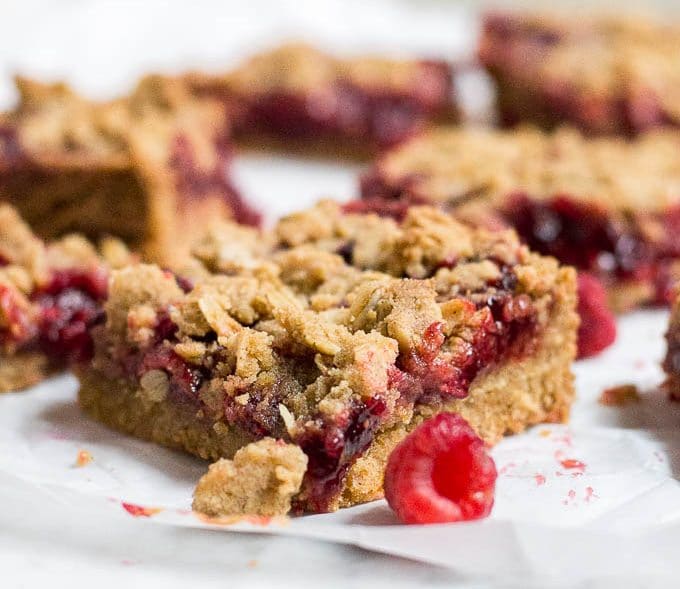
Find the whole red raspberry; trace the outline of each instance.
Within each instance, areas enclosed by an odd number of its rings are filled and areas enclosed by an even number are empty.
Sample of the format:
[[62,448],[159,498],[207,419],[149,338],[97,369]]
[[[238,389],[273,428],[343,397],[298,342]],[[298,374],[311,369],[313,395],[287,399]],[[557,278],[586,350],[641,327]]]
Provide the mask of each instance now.
[[384,488],[387,501],[400,520],[405,523],[443,523],[477,519],[487,516],[492,510],[497,472],[493,460],[487,453],[484,443],[461,416],[451,413],[442,413],[420,425],[396,446],[389,458],[385,474]]
[[598,354],[613,343],[616,338],[616,323],[615,318],[608,306],[606,291],[600,281],[592,275],[584,272],[579,272],[577,281],[578,291],[578,312],[580,316],[581,322],[578,332],[578,358],[585,358]]

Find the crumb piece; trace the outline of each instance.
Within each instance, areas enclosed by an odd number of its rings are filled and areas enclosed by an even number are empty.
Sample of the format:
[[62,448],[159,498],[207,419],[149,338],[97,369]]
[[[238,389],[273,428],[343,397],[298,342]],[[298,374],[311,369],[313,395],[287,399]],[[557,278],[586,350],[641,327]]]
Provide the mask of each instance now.
[[291,499],[300,489],[307,464],[307,457],[299,447],[269,438],[265,439],[249,444],[237,452],[232,460],[222,459],[211,465],[208,471],[200,480],[194,492],[193,510],[212,516],[225,515],[284,515],[291,509]]
[[633,384],[624,384],[604,389],[599,398],[599,403],[605,406],[623,406],[641,401],[637,386]]
[[140,397],[150,403],[158,403],[162,402],[166,399],[169,389],[169,380],[167,375],[163,370],[154,369],[144,373],[140,380],[141,390],[137,392]]
[[74,467],[80,468],[85,466],[92,462],[94,459],[92,455],[89,451],[85,450],[79,450],[76,459]]
[[99,243],[99,249],[104,260],[113,268],[118,269],[126,266],[137,261],[137,255],[131,252],[122,240],[108,236],[101,239]]

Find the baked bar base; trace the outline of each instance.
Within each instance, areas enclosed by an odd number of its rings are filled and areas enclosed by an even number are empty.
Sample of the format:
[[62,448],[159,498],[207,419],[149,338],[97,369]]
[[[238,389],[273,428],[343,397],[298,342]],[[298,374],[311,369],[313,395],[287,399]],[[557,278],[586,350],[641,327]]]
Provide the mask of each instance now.
[[[523,359],[509,359],[475,379],[466,399],[448,403],[440,407],[418,406],[410,422],[379,433],[365,454],[359,458],[349,470],[339,502],[335,507],[345,507],[382,497],[382,481],[385,464],[392,449],[408,432],[425,419],[440,411],[459,412],[489,444],[497,443],[505,434],[517,433],[534,424],[566,421],[574,395],[573,382],[570,365],[575,352],[575,335],[578,319],[574,311],[574,290],[567,285],[573,281],[573,272],[564,268],[561,278],[566,287],[555,290],[556,297],[544,330],[532,353]],[[79,404],[90,416],[117,430],[176,449],[181,449],[205,459],[231,458],[239,448],[253,441],[253,437],[238,429],[219,423],[215,425],[202,418],[191,405],[164,402],[152,403],[133,385],[125,381],[115,381],[92,369],[79,373],[81,385],[79,393]]]
[[21,390],[37,384],[49,377],[52,372],[51,368],[45,355],[37,352],[23,352],[16,355],[10,356],[0,356],[0,393]]
[[148,215],[144,198],[144,190],[134,172],[128,169],[110,170],[84,169],[49,171],[40,169],[0,173],[0,199],[9,203],[17,209],[38,236],[46,240],[52,240],[72,232],[80,233],[95,241],[105,235],[116,235],[133,248],[140,247],[145,237],[145,221]]

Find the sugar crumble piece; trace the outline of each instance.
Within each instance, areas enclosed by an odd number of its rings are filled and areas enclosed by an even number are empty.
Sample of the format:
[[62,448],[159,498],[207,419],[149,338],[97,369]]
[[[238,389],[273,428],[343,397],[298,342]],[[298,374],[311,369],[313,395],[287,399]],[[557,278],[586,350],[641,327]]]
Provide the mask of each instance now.
[[303,477],[307,467],[307,457],[298,446],[268,437],[250,444],[238,450],[232,460],[221,459],[210,466],[208,471],[199,481],[194,493],[193,509],[209,516],[251,515],[275,516],[284,515],[290,511],[292,498],[300,491]]
[[79,450],[76,458],[74,466],[77,468],[81,468],[91,463],[94,459],[93,455],[89,451],[85,450]]
[[603,390],[598,400],[601,405],[615,407],[625,406],[630,404],[639,402],[641,400],[637,386],[633,384],[625,384],[607,388]]

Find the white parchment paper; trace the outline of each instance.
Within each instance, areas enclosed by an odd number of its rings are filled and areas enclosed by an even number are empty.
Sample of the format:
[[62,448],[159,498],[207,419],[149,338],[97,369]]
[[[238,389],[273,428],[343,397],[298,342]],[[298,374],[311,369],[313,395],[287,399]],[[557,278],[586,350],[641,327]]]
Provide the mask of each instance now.
[[[76,406],[76,380],[69,376],[58,377],[27,392],[5,395],[0,398],[0,483],[5,491],[31,495],[59,504],[76,505],[91,517],[113,511],[161,526],[210,527],[225,533],[257,533],[292,535],[360,546],[368,549],[450,567],[462,573],[510,577],[527,575],[566,578],[645,571],[662,574],[680,570],[675,554],[680,543],[680,485],[676,479],[680,465],[680,405],[669,402],[657,387],[663,377],[657,365],[663,353],[662,337],[667,313],[647,310],[622,318],[618,343],[599,358],[576,364],[579,397],[569,426],[538,426],[521,435],[507,438],[492,451],[500,472],[494,510],[487,521],[431,526],[400,526],[382,501],[330,514],[270,521],[204,522],[189,510],[194,483],[207,467],[202,461],[115,433],[84,416]],[[635,383],[641,388],[641,402],[622,407],[606,407],[597,402],[603,387],[618,383]],[[94,459],[83,467],[75,466],[79,451],[87,450]]]

